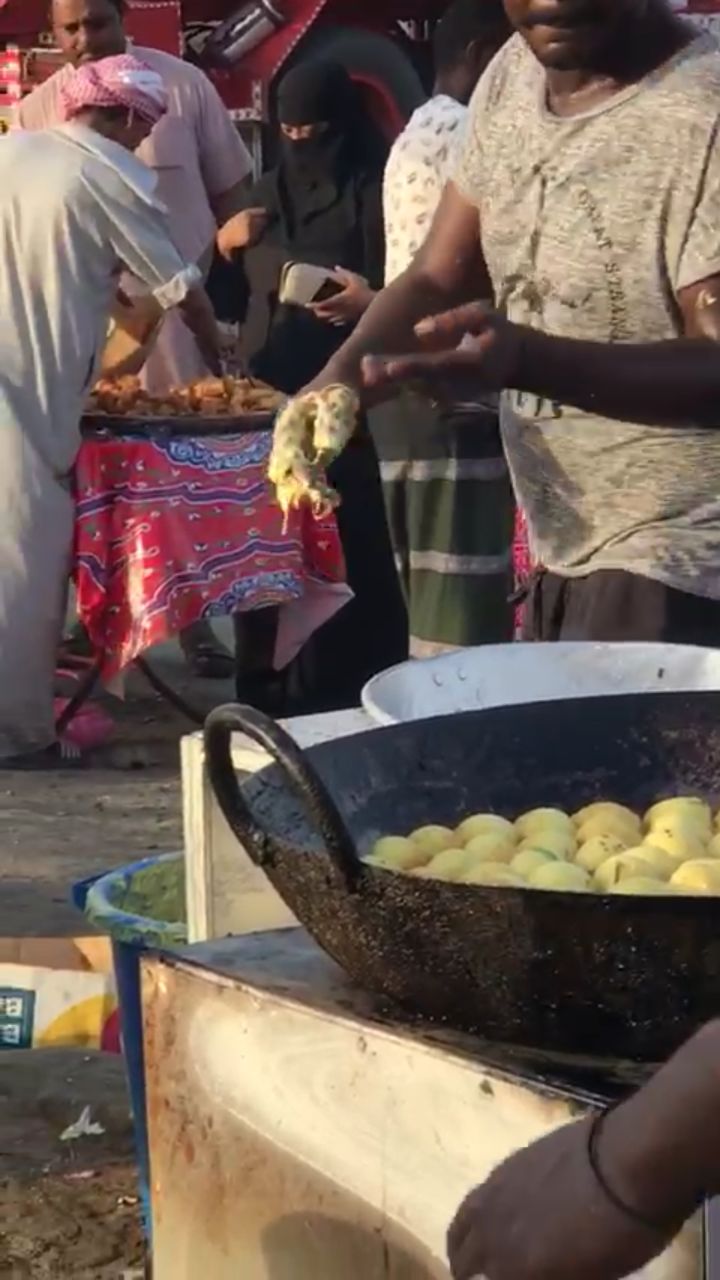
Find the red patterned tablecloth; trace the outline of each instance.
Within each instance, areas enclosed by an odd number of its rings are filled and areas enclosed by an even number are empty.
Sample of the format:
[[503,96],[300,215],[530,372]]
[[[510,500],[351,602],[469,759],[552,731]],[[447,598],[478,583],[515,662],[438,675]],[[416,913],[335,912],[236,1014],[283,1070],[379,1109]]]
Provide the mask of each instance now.
[[309,512],[293,513],[287,533],[282,533],[282,518],[265,480],[271,433],[266,432],[234,437],[85,440],[76,463],[77,504],[75,566],[78,614],[96,648],[105,655],[104,679],[112,679],[146,649],[177,634],[194,621],[275,605],[282,606],[275,666],[284,667],[314,630],[336,612],[350,597],[335,518],[316,522]]
[[[533,567],[529,546],[527,526],[524,513],[518,508],[516,512],[514,541],[513,546],[513,566],[516,591],[524,587],[531,575]],[[520,637],[523,626],[526,605],[524,601],[517,605],[515,616],[515,624],[516,638]]]

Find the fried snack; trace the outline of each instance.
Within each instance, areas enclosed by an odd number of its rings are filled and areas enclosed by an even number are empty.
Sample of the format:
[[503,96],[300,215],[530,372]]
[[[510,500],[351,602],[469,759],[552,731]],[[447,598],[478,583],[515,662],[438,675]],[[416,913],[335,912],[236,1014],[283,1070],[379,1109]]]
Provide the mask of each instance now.
[[259,412],[273,412],[281,407],[284,397],[274,389],[262,383],[257,383],[250,380],[240,380],[236,382],[231,401],[231,412],[236,413]]
[[316,518],[321,518],[339,505],[339,495],[328,483],[325,474],[328,465],[340,454],[355,430],[359,409],[359,400],[352,388],[339,384],[333,384],[325,389],[292,398],[278,414],[275,425],[272,451],[268,468],[268,478],[275,488],[276,497],[284,517],[283,530],[287,529],[289,512],[305,503],[309,504]]
[[234,391],[234,380],[230,378],[223,378],[211,377],[194,382],[191,386],[195,395],[199,400],[208,399],[215,399],[228,402]]
[[185,386],[172,388],[159,395],[152,395],[144,391],[137,377],[103,378],[94,387],[88,403],[88,411],[118,416],[157,418],[189,417],[195,415],[206,417],[238,417],[250,414],[273,412],[279,408],[284,398],[280,393],[262,383],[258,383],[248,378],[208,378],[197,380]]
[[98,412],[117,413],[128,413],[141,393],[140,381],[135,377],[129,376],[115,379],[102,379],[97,383],[91,396],[91,403],[95,404]]

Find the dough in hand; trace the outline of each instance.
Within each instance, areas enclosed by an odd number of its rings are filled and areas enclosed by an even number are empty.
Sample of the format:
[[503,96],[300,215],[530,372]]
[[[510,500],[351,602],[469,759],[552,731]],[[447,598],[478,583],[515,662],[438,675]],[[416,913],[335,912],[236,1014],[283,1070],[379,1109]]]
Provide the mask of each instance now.
[[616,895],[639,896],[673,896],[674,891],[671,885],[664,881],[642,876],[632,876],[621,880],[610,889],[610,894]]
[[476,836],[465,845],[465,853],[468,859],[468,866],[482,862],[494,862],[508,864],[517,852],[516,845],[503,833],[490,833]]
[[595,872],[601,864],[608,860],[611,856],[623,852],[626,846],[624,841],[613,835],[595,836],[584,843],[578,850],[575,856],[575,862],[591,874]]
[[523,813],[515,822],[515,829],[520,840],[535,834],[542,830],[553,829],[572,830],[572,821],[566,813],[558,809],[550,808],[540,808]]
[[380,838],[375,844],[371,854],[365,861],[391,870],[409,870],[423,865],[428,862],[430,855],[419,846],[408,839],[396,836],[388,836]]
[[454,833],[448,828],[443,826],[430,824],[417,829],[410,834],[409,839],[426,852],[428,859],[445,849],[453,847],[456,843]]
[[670,883],[675,891],[691,895],[720,895],[720,860],[706,858],[685,862],[676,870],[671,879]]
[[496,887],[511,887],[522,888],[526,887],[524,879],[505,864],[494,862],[481,862],[469,869],[461,878],[462,884]]
[[530,888],[568,892],[589,892],[591,888],[590,876],[582,868],[572,863],[558,861],[544,865],[531,874],[528,881]]
[[486,813],[473,815],[463,820],[456,829],[455,834],[458,844],[463,846],[476,836],[491,834],[504,834],[510,841],[515,839],[514,825],[506,819],[498,815]]

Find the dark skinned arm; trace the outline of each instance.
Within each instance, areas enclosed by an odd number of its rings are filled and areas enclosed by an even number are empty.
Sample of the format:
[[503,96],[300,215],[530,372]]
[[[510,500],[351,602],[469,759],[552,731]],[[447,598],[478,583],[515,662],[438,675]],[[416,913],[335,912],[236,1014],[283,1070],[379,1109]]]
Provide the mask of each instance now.
[[376,297],[348,339],[312,384],[314,389],[335,381],[358,385],[361,379],[361,363],[364,356],[374,351],[411,350],[420,347],[415,335],[415,326],[424,316],[443,311],[479,296],[488,296],[490,290],[481,248],[477,208],[464,198],[452,182],[445,190],[426,241],[407,270]]
[[720,1024],[712,1023],[695,1036],[648,1083],[607,1118],[597,1153],[604,1177],[617,1196],[656,1226],[648,1227],[612,1204],[592,1172],[587,1155],[588,1120],[579,1121],[557,1130],[512,1156],[466,1199],[450,1229],[448,1247],[453,1280],[467,1280],[482,1275],[491,1280],[507,1277],[517,1280],[613,1280],[639,1270],[666,1246],[702,1198],[720,1190],[720,1159],[714,1138],[720,1118]]
[[[422,354],[374,359],[365,370],[365,386],[382,392],[409,380],[420,380],[439,395],[510,387],[608,418],[648,424],[690,428],[720,426],[720,278],[714,277],[682,291],[678,299],[686,337],[659,343],[639,344],[606,344],[555,337],[513,324],[476,303],[433,317],[419,325],[416,336],[426,350]],[[473,335],[473,342],[458,352],[457,345],[467,333]]]
[[682,291],[678,298],[685,336],[677,340],[652,344],[600,344],[558,339],[532,332],[520,343],[516,387],[608,417],[634,422],[680,426],[720,426],[720,278],[714,277]]

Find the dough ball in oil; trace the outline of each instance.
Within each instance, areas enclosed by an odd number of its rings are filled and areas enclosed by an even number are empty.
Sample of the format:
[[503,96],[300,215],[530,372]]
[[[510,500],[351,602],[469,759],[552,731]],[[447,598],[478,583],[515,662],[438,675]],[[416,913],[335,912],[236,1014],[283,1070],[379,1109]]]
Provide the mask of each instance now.
[[510,868],[507,864],[495,862],[482,862],[470,868],[463,876],[460,883],[492,887],[506,887],[525,888],[526,884],[522,877]]
[[573,824],[571,818],[564,811],[553,808],[538,808],[520,815],[516,820],[514,825],[518,838],[522,840],[548,829],[557,829],[572,831]]
[[710,840],[706,848],[706,856],[720,858],[720,834],[714,834]]
[[545,850],[559,859],[570,859],[574,857],[577,847],[577,842],[573,830],[558,827],[549,827],[539,829],[530,836],[523,838],[518,847],[519,851],[535,848]]
[[467,850],[460,848],[450,848],[436,854],[422,870],[425,877],[454,881],[460,879],[463,873],[468,869],[469,861]]
[[642,837],[641,826],[639,819],[629,818],[622,814],[609,813],[596,815],[584,821],[577,829],[577,844],[581,845],[598,836],[613,836],[622,841],[629,847],[640,842]]
[[527,880],[539,867],[559,860],[555,855],[544,849],[533,847],[527,847],[516,853],[509,864],[511,869]]
[[589,892],[591,888],[590,876],[580,867],[575,864],[561,861],[557,861],[538,868],[529,878],[529,887],[536,889],[567,892]]
[[720,860],[710,859],[693,860],[685,862],[676,870],[671,879],[670,884],[676,892],[690,895],[709,896],[720,895]]
[[428,859],[445,849],[454,847],[457,843],[453,831],[444,826],[430,824],[417,829],[410,833],[409,839],[420,848],[426,852]]
[[662,824],[672,830],[691,828],[702,838],[709,839],[712,831],[712,812],[709,805],[699,797],[676,797],[661,801],[650,807],[645,815],[646,830],[650,831]]
[[422,848],[406,838],[395,836],[385,836],[376,841],[371,854],[367,861],[387,869],[400,871],[413,869],[427,863],[429,856]]
[[664,881],[641,876],[634,876],[619,881],[609,892],[613,895],[638,896],[675,896],[672,886]]
[[637,859],[646,861],[652,869],[652,875],[658,875],[665,880],[669,880],[678,864],[675,858],[666,850],[652,843],[648,836],[643,843],[626,851],[630,855]]
[[455,836],[458,844],[463,846],[477,836],[498,834],[503,836],[512,841],[516,838],[513,824],[505,818],[494,814],[486,813],[473,815],[463,820],[456,829]]
[[483,862],[509,863],[517,851],[515,844],[504,833],[490,833],[476,836],[465,845],[465,852],[468,857],[468,866]]
[[645,844],[665,851],[672,859],[677,868],[684,861],[703,859],[706,855],[707,843],[697,831],[689,833],[669,830],[663,825],[657,825],[650,830],[645,838]]
[[640,816],[626,806],[610,801],[599,801],[590,804],[573,814],[573,820],[577,828],[582,827],[585,823],[597,819],[606,820],[610,818],[622,821],[640,830],[641,822]]
[[610,835],[594,836],[579,847],[575,857],[576,864],[592,874],[606,861],[614,855],[624,851],[626,847],[625,842],[616,836]]
[[594,874],[593,885],[598,892],[608,893],[617,883],[626,878],[641,876],[645,878],[660,880],[664,878],[653,866],[648,859],[636,856],[631,851],[614,855],[601,865]]

